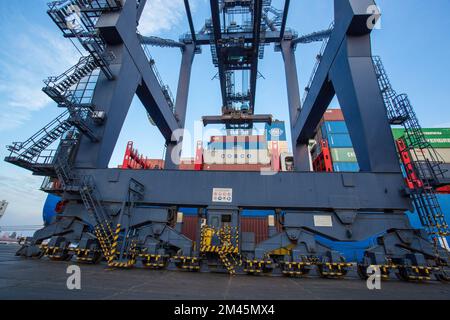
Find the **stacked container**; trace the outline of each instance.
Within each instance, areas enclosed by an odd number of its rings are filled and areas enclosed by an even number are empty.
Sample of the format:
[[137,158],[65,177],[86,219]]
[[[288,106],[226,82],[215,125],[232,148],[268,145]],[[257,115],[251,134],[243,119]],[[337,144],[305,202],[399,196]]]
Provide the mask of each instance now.
[[[316,141],[319,146],[322,139],[327,140],[331,155],[333,164],[333,170],[337,172],[359,172],[359,167],[356,155],[354,151],[350,135],[341,110],[339,109],[330,109],[325,112],[317,131]],[[313,160],[320,154],[321,150],[317,147],[313,154]]]
[[236,170],[243,171],[253,171],[259,169],[261,165],[270,165],[271,160],[268,149],[267,141],[264,135],[248,135],[244,136],[213,136],[207,146],[203,153],[204,163],[204,170],[233,170],[236,165]]
[[289,148],[286,135],[285,122],[283,121],[275,120],[270,124],[265,124],[265,133],[268,144],[267,145],[270,154],[273,149],[272,145],[274,141],[278,141],[278,153],[289,153]]
[[[421,130],[424,134],[426,139],[439,155],[442,161],[447,164],[450,164],[450,128],[425,128]],[[396,128],[393,131],[394,138],[398,139],[405,136],[405,130]],[[429,157],[426,153],[425,156]]]

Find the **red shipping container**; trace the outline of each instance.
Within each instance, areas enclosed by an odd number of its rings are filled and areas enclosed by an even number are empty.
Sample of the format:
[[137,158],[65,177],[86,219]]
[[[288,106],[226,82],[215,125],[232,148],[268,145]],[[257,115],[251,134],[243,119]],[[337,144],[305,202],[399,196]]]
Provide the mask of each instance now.
[[145,162],[147,168],[150,169],[163,169],[164,167],[164,161],[161,159],[146,159]]
[[191,163],[193,164],[181,163],[179,166],[179,170],[195,170],[195,164]]
[[182,234],[193,241],[197,241],[198,227],[199,217],[197,216],[188,216],[184,215],[183,218],[182,230]]
[[[257,244],[268,239],[269,238],[269,234],[268,217],[241,217],[240,221],[241,223],[241,232],[253,232],[255,235],[255,243]],[[275,221],[275,226],[278,233],[282,231],[282,225],[277,221]]]
[[324,113],[323,120],[326,121],[344,121],[344,116],[341,109],[329,109]]
[[435,191],[437,191],[437,193],[442,194],[450,194],[450,185],[449,185],[447,186],[446,186],[439,188]]

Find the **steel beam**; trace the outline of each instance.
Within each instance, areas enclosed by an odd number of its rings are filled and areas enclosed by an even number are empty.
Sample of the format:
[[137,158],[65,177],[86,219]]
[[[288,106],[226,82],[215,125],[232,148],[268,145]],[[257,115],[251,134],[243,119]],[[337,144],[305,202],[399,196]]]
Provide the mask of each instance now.
[[[227,102],[226,95],[227,97],[225,68],[221,52],[221,47],[220,43],[222,34],[220,19],[220,15],[219,2],[218,0],[210,0],[211,13],[213,28],[215,47],[217,54],[218,61],[219,79],[221,88],[223,108],[227,106]],[[207,43],[210,44],[210,38]],[[208,34],[208,38],[210,37]]]
[[272,123],[272,115],[256,115],[240,114],[236,115],[232,114],[226,114],[228,115],[214,116],[206,116],[202,117],[203,125],[220,124],[244,124],[249,123],[247,124],[260,123]]
[[[389,210],[395,210],[404,211],[412,209],[409,197],[401,194],[405,187],[403,177],[399,174],[347,173],[315,173],[285,172],[274,175],[262,175],[258,172],[187,171],[181,170],[136,170],[105,169],[101,170],[77,170],[77,174],[81,176],[86,175],[92,176],[104,203],[120,203],[124,200],[119,195],[126,194],[131,177],[145,185],[145,194],[139,203],[151,205],[204,207],[211,206],[231,206],[247,208],[286,209],[297,209],[317,211],[322,210],[343,210],[348,209],[360,211],[370,211],[383,212]],[[232,188],[232,202],[223,203],[213,202],[212,196],[213,188]],[[74,199],[79,196],[73,195]]]
[[184,49],[185,45],[184,43],[179,42],[169,39],[164,39],[159,37],[153,36],[141,36],[141,43],[147,45],[162,47],[178,48],[183,49]]
[[[226,41],[232,38],[236,38],[243,39],[247,43],[253,43],[253,32],[237,32],[235,33],[223,33],[220,38]],[[259,41],[266,44],[275,43],[279,43],[280,35],[280,31],[267,31],[264,38]],[[199,45],[210,45],[210,34],[204,34],[198,33],[196,36],[197,41],[196,44]],[[290,33],[292,32],[285,31],[285,37],[289,36],[289,38],[296,38],[295,34]]]
[[145,7],[147,0],[139,0],[139,4],[137,10],[137,18],[136,20],[139,24],[140,19],[145,8]]
[[287,20],[289,9],[290,4],[290,0],[285,0],[285,4],[283,12],[283,16],[281,25],[280,30],[280,37],[279,41],[281,41],[284,39],[284,35],[285,33]]
[[325,111],[336,93],[346,118],[352,140],[359,163],[361,171],[372,172],[399,172],[399,165],[385,108],[379,88],[371,58],[370,30],[368,22],[371,17],[369,8],[376,3],[372,0],[357,1],[353,0],[335,0],[335,18],[336,24],[324,53],[300,114],[293,128],[293,141],[299,144],[307,144],[309,139],[314,137],[316,129]]
[[106,113],[106,124],[94,128],[94,133],[102,140],[97,143],[90,142],[84,136],[81,140],[75,166],[79,167],[102,168],[107,167],[134,95],[137,94],[139,98],[166,140],[170,139],[174,131],[180,127],[165,98],[157,78],[141,46],[140,38],[136,33],[136,24],[137,10],[135,1],[127,1],[120,12],[103,13],[96,25],[107,44],[107,51],[111,51],[116,59],[110,63],[110,68],[117,80],[109,81],[102,74],[97,84],[93,98],[93,103],[97,109]]
[[254,0],[253,19],[253,53],[251,66],[250,77],[250,94],[251,98],[250,103],[250,113],[252,114],[254,113],[256,94],[256,89],[258,72],[259,52],[261,33],[262,6],[262,0]]
[[[175,114],[181,128],[185,128],[185,123],[189,91],[192,67],[193,61],[195,54],[195,44],[190,44],[185,46],[183,52],[178,84],[176,101],[175,104]],[[166,142],[167,146],[165,158],[165,169],[175,169],[178,167],[177,164],[172,161],[172,153],[176,145],[177,141],[172,141],[172,139]],[[180,153],[182,148],[179,148]]]
[[[284,62],[289,111],[289,116],[291,128],[291,132],[293,130],[295,122],[301,109],[301,104],[297,68],[294,49],[291,40],[283,40],[281,43],[281,50]],[[297,144],[297,141],[293,137],[292,141],[295,169],[299,171],[311,171],[309,157],[310,157],[307,143],[301,144]]]
[[305,44],[313,42],[317,42],[322,41],[330,37],[332,33],[332,29],[326,29],[328,30],[324,30],[316,32],[315,32],[302,36],[299,37],[293,40],[292,41],[292,45],[295,46],[298,44]]
[[189,2],[189,0],[184,0],[185,8],[187,16],[191,34],[192,39],[195,45],[196,42],[196,36],[195,29],[191,12]]

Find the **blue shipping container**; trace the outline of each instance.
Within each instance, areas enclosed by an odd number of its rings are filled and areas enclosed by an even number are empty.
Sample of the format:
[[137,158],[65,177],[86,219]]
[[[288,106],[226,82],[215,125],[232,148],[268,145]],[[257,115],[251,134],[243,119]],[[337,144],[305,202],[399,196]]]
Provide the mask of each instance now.
[[333,168],[335,172],[359,172],[360,169],[358,163],[352,162],[337,162],[333,163]]
[[329,147],[334,148],[351,148],[353,147],[351,139],[349,134],[328,134],[327,138],[329,145]]
[[322,125],[324,126],[327,133],[332,134],[348,134],[349,132],[347,127],[345,121],[333,121],[329,122],[326,122]]
[[267,124],[265,126],[266,137],[267,141],[285,141],[287,140],[286,135],[285,122],[283,121],[273,121],[271,125]]
[[57,214],[55,210],[57,204],[61,199],[60,197],[50,194],[49,194],[44,204],[43,211],[43,221],[45,226],[49,225]]

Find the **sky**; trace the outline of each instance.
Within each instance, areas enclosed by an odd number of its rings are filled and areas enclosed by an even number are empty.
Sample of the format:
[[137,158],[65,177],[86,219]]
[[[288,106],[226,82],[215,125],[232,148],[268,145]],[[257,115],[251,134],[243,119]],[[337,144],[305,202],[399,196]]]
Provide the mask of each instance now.
[[[19,1],[0,1],[0,97],[0,158],[7,156],[6,146],[14,141],[24,141],[62,112],[41,90],[44,78],[60,74],[76,63],[80,56],[69,40],[63,38],[59,30],[46,14],[46,0],[23,0]],[[448,95],[450,90],[450,42],[448,37],[450,4],[449,0],[377,0],[382,13],[381,28],[373,32],[373,53],[381,56],[393,85],[398,92],[408,94],[422,125],[426,127],[450,127],[450,112]],[[42,208],[47,194],[38,191],[43,178],[33,176],[27,171],[0,160],[0,200],[6,199],[10,204],[0,225],[33,225],[42,223]],[[202,115],[216,115],[220,113],[221,100],[219,82],[214,77],[217,71],[212,64],[209,47],[203,47],[202,54],[195,57],[193,68],[186,126],[188,130],[193,130],[195,121],[200,120]],[[274,51],[272,46],[266,46],[264,61],[260,61],[259,70],[264,77],[257,80],[256,111],[262,114],[273,114],[276,119],[288,120],[287,98],[282,58],[280,53]],[[157,129],[149,124],[143,107],[138,100],[134,99],[109,166],[116,167],[121,162],[127,141],[133,140],[140,152],[149,157],[162,158],[164,141]],[[153,35],[176,40],[189,30],[182,0],[148,0],[139,28],[142,35]],[[328,28],[333,19],[333,0],[292,0],[287,25],[301,35]],[[150,48],[164,82],[176,93],[181,56],[179,49]],[[304,88],[308,81],[321,43],[298,46],[296,54],[300,88]],[[190,0],[195,27],[199,31],[210,14],[209,0]],[[273,0],[273,6],[283,8],[284,0]],[[338,102],[333,100],[333,106],[338,106]]]

